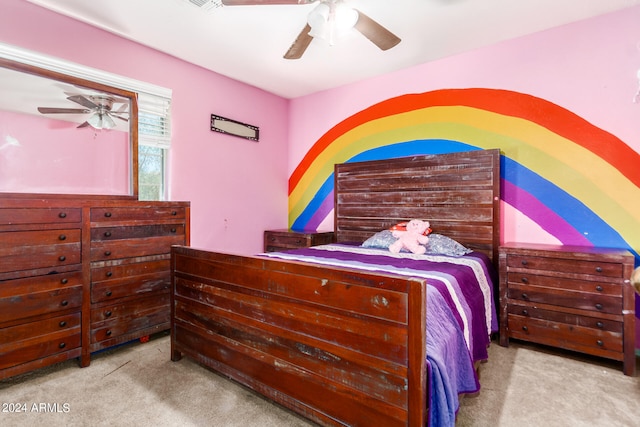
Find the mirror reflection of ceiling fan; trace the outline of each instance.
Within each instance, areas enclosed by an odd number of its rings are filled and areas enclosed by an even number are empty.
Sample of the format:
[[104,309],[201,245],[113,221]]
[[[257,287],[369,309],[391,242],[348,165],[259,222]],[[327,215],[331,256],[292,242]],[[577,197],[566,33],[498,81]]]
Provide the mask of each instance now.
[[222,0],[223,6],[260,5],[305,5],[320,2],[309,14],[306,25],[284,56],[285,59],[300,59],[315,36],[324,39],[331,44],[348,31],[354,28],[382,50],[387,50],[397,45],[402,40],[380,24],[358,10],[348,7],[343,0]]
[[[115,118],[127,122],[128,120],[128,114],[127,110],[128,104],[127,100],[119,101],[116,97],[107,95],[74,95],[66,97],[67,99],[85,108],[68,108],[46,107],[38,107],[38,111],[43,114],[92,114],[89,118],[77,127],[80,128],[90,126],[96,129],[112,129],[116,127],[116,123],[113,119]],[[120,103],[122,104],[117,110],[113,110],[114,103]]]

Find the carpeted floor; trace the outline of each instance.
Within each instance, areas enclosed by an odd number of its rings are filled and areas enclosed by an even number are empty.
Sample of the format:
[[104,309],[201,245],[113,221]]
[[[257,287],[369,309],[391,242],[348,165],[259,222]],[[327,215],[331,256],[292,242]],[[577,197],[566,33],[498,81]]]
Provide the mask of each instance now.
[[[89,367],[81,369],[74,360],[13,378],[0,381],[0,426],[47,426],[137,426],[305,427],[313,424],[185,358],[179,362],[170,362],[169,337],[165,335],[153,339],[147,344],[130,344],[95,355]],[[463,398],[457,426],[640,426],[640,377],[631,378],[623,375],[619,363],[568,354],[524,344],[512,343],[508,349],[493,344],[490,349],[490,361],[480,366],[482,389],[479,395]],[[16,413],[17,408],[26,410]]]

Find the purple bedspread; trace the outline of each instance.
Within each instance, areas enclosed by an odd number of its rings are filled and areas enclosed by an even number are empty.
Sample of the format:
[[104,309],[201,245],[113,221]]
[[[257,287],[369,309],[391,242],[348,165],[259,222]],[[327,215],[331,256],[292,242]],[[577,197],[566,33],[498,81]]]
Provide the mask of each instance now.
[[430,385],[430,400],[429,421],[431,426],[453,426],[459,405],[458,394],[477,392],[480,388],[473,362],[487,359],[491,333],[497,331],[497,319],[493,295],[493,280],[496,274],[489,260],[484,254],[474,253],[460,257],[421,255],[407,253],[393,254],[386,250],[365,248],[349,245],[333,244],[282,252],[261,254],[269,257],[318,263],[328,265],[356,268],[374,272],[385,272],[423,278],[427,278],[427,363]]

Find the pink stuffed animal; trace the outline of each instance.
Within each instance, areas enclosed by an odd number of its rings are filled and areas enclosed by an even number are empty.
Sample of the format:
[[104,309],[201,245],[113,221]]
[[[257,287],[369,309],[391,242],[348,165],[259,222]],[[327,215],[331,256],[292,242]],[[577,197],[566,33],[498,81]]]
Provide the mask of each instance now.
[[424,234],[429,228],[429,222],[416,219],[413,219],[406,224],[406,231],[397,230],[393,230],[392,233],[398,240],[389,246],[389,250],[393,253],[399,253],[404,247],[415,254],[423,254],[427,251],[423,245],[427,244],[429,238]]

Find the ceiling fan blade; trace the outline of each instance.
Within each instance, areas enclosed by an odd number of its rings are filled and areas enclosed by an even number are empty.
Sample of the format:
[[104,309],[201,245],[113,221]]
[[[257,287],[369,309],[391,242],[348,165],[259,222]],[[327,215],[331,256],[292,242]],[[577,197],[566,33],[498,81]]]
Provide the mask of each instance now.
[[126,114],[127,112],[128,104],[124,103],[116,110],[111,111],[118,114]]
[[90,100],[84,96],[80,95],[75,95],[67,97],[67,99],[76,103],[84,106],[91,109],[98,108],[98,105],[97,105]]
[[90,112],[90,110],[86,109],[59,108],[47,107],[38,107],[38,111],[43,114],[85,114]]
[[298,59],[302,57],[302,56],[313,39],[313,37],[308,33],[312,30],[308,23],[305,26],[289,49],[284,56],[285,59]]
[[318,0],[222,0],[222,4],[225,6],[255,5],[281,5],[304,4],[309,4],[314,2]]
[[123,121],[128,122],[128,118],[120,116],[121,115],[113,114],[108,114],[112,117],[114,117]]
[[358,10],[357,11],[359,16],[355,26],[355,28],[378,47],[382,50],[387,50],[395,46],[402,40],[399,38],[384,27]]

